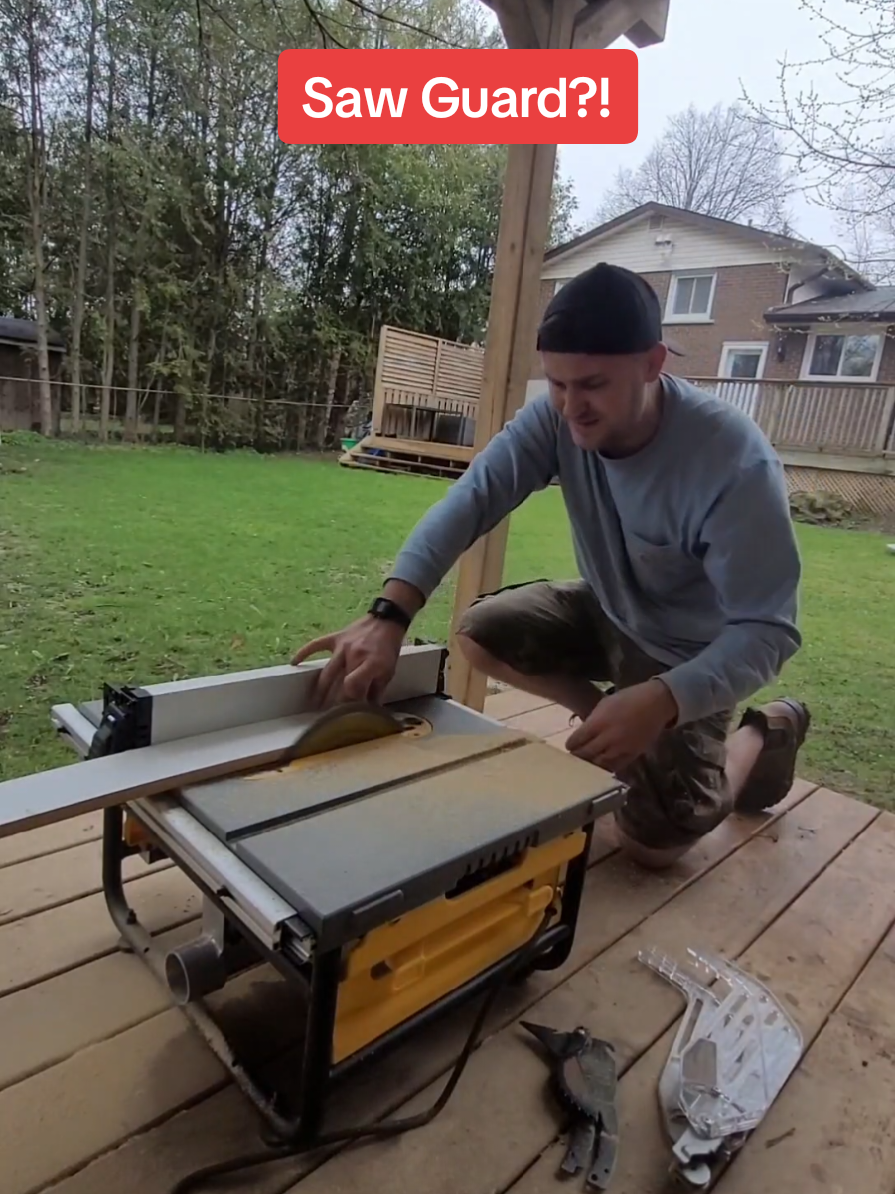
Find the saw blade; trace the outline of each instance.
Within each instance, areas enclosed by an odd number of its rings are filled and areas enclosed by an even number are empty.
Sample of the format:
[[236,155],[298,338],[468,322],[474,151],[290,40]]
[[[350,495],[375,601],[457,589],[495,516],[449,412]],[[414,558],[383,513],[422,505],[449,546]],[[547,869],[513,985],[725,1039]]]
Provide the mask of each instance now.
[[285,753],[285,761],[289,762],[400,733],[406,729],[405,721],[379,706],[363,702],[359,702],[334,707],[321,713],[315,720],[301,730],[296,739]]

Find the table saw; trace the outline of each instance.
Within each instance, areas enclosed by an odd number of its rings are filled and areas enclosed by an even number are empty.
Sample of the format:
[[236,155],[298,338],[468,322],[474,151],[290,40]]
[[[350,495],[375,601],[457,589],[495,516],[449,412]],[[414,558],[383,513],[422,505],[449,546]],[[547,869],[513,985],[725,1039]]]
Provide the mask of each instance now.
[[[322,714],[312,708],[312,679],[322,663],[270,668],[138,688],[106,686],[102,700],[52,708],[54,726],[85,760],[56,772],[0,784],[0,834],[58,818],[66,787],[80,795],[68,814],[103,807],[103,884],[108,908],[126,946],[150,966],[280,1139],[311,1142],[320,1134],[330,1082],[499,980],[527,945],[529,970],[559,967],[572,947],[594,822],[620,805],[624,789],[610,774],[455,702],[445,692],[446,653],[440,646],[405,647],[380,711],[351,707]],[[294,1005],[304,1021],[302,1070],[297,1101],[287,1112],[240,1064],[202,1000],[238,973],[266,961],[302,993]],[[127,901],[121,862],[137,852],[149,862],[168,857],[197,885],[204,897],[202,924],[194,939],[165,953],[144,929]]]

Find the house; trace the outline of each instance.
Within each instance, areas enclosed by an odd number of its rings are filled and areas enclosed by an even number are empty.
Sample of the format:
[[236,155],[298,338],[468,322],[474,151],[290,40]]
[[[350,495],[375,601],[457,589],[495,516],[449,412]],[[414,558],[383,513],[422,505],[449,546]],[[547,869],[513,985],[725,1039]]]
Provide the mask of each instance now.
[[[33,430],[40,431],[40,405],[37,358],[37,324],[32,320],[0,317],[0,431]],[[65,346],[61,335],[51,330],[48,335],[51,380],[58,381],[64,359]],[[53,384],[52,394],[55,428],[58,433],[61,405],[59,384]]]
[[[566,281],[601,260],[626,267],[644,276],[660,296],[669,337],[686,355],[669,358],[669,371],[695,379],[726,378],[856,384],[895,383],[895,287],[877,288],[827,248],[800,239],[656,203],[647,203],[547,252],[541,274],[540,312]],[[527,400],[544,391],[543,373],[535,351],[527,391]]]

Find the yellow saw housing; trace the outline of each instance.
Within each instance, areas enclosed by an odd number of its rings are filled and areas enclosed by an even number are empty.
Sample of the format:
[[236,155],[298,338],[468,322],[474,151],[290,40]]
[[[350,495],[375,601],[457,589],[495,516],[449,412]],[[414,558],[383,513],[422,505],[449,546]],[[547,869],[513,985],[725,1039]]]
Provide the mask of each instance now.
[[346,953],[338,998],[332,1062],[337,1064],[497,963],[532,938],[552,904],[558,917],[567,865],[585,850],[587,835],[580,830],[541,846],[526,850],[508,870],[456,896],[447,895],[370,932]]

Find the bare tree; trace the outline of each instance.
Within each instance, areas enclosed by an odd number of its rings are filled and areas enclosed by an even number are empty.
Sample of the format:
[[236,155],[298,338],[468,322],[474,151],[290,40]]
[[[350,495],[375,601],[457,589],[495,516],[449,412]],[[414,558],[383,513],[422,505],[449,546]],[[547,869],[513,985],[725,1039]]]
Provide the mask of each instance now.
[[[801,6],[816,26],[823,49],[817,58],[779,64],[779,99],[763,106],[744,97],[753,120],[763,127],[769,125],[784,139],[785,152],[807,185],[825,205],[848,216],[869,213],[895,215],[895,141],[892,131],[895,120],[895,9],[891,0],[842,0],[834,16],[822,0],[801,0]],[[822,79],[823,97],[811,77]]]
[[861,271],[877,283],[895,283],[895,25],[895,9],[891,0],[842,0],[834,16],[821,0],[801,0],[801,5],[817,29],[822,49],[817,58],[780,63],[778,100],[762,106],[747,99],[753,120],[763,125],[770,124],[783,140],[786,154],[802,179],[805,192],[835,215],[847,255]]
[[875,185],[862,178],[849,180],[834,196],[832,205],[837,217],[837,230],[843,242],[842,253],[857,269],[877,285],[895,285],[895,209],[883,205],[881,210],[874,210]]
[[731,221],[750,221],[777,232],[788,229],[786,205],[795,188],[792,174],[785,169],[781,147],[771,125],[754,120],[737,104],[725,108],[720,104],[703,113],[692,106],[670,117],[664,131],[637,169],[620,170],[599,207],[598,218],[603,222],[650,200]]

